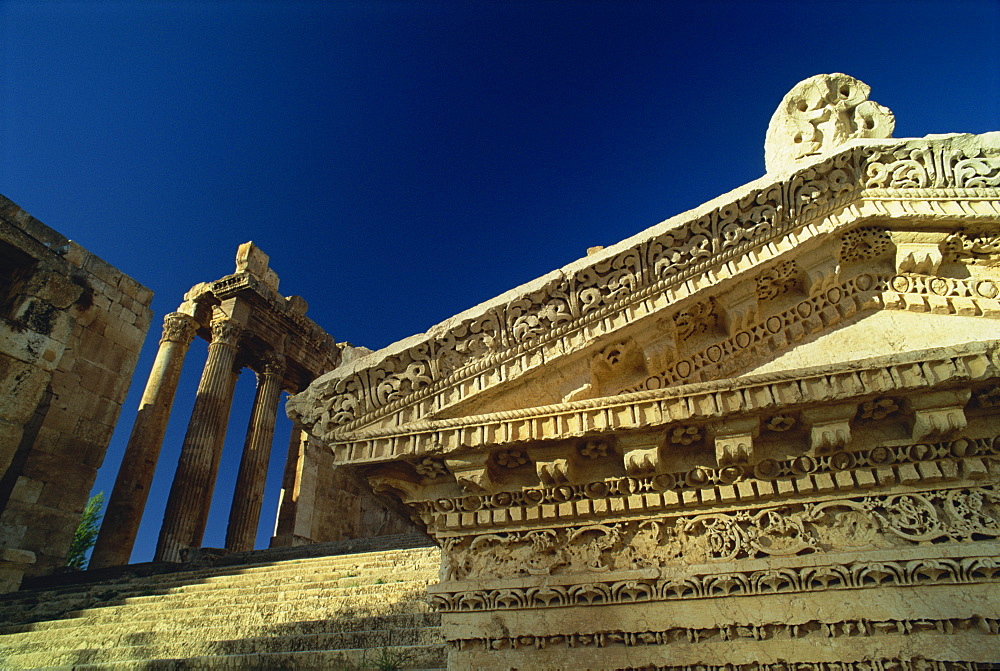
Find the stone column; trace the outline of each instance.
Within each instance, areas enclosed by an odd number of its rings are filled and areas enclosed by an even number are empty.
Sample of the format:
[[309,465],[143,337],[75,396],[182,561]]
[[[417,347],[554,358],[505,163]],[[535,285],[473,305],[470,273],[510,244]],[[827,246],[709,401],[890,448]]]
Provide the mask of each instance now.
[[169,496],[155,555],[154,561],[181,561],[180,550],[189,547],[200,547],[206,524],[223,444],[234,390],[236,372],[234,368],[238,341],[242,328],[237,321],[226,318],[218,318],[212,321],[212,336],[207,359],[199,385],[194,406]]
[[298,545],[295,540],[297,534],[308,537],[310,519],[304,520],[312,512],[305,510],[306,503],[301,501],[303,480],[306,468],[308,434],[302,426],[296,423],[291,433],[283,477],[281,494],[274,534],[270,542],[270,547],[282,547]]
[[284,357],[278,354],[266,353],[262,359],[257,376],[257,390],[236,483],[226,536],[226,549],[233,551],[244,551],[253,550],[260,516],[281,388]]
[[139,408],[90,562],[91,569],[127,564],[135,541],[159,455],[185,356],[197,329],[195,318],[183,313],[175,312],[165,316],[159,348],[141,400]]

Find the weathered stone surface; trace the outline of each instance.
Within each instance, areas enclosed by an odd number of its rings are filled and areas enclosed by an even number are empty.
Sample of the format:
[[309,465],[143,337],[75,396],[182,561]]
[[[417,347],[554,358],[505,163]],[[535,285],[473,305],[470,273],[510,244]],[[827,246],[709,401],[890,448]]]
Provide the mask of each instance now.
[[791,170],[802,164],[802,160],[830,152],[850,140],[860,138],[891,138],[895,125],[894,116],[889,109],[868,99],[871,90],[868,85],[848,75],[835,73],[814,76],[797,84],[782,100],[770,121],[765,140],[765,160],[767,173]]
[[810,78],[786,95],[767,133],[768,176],[377,352],[341,365],[289,401],[289,414],[329,448],[336,463],[366,475],[374,488],[400,498],[443,546],[441,582],[429,589],[442,619],[451,668],[774,668],[819,664],[839,668],[963,668],[1000,661],[997,651],[1000,530],[1000,339],[1000,133],[891,140],[892,113],[867,99],[868,86],[838,73]]
[[[355,554],[290,558],[251,556],[219,566],[182,566],[184,570],[118,577],[11,595],[0,601],[0,659],[4,668],[19,669],[71,665],[77,668],[246,668],[443,668],[446,654],[440,631],[440,615],[430,612],[425,587],[436,578],[441,552],[436,548],[421,547]],[[4,560],[30,561],[30,557],[0,555]]]
[[[152,292],[30,216],[7,199],[0,197],[0,438],[0,546],[6,557],[0,559],[1,591],[16,587],[23,575],[44,575],[63,565],[79,517],[116,422],[149,321]],[[126,297],[118,285],[125,284],[134,295]]]

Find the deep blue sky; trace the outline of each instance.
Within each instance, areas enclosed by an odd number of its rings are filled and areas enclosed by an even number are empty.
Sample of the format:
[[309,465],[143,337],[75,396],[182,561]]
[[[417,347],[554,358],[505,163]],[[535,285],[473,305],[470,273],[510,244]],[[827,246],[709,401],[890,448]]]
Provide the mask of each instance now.
[[[449,316],[584,255],[587,247],[615,242],[763,174],[763,140],[770,114],[795,82],[822,72],[846,72],[872,85],[872,98],[896,112],[896,136],[1000,130],[1000,1],[737,2],[367,2],[125,2],[66,3],[0,2],[0,193],[153,289],[156,315],[119,425],[95,489],[109,493],[155,351],[162,315],[175,309],[189,286],[231,273],[237,244],[251,239],[269,253],[285,294],[302,294],[310,304],[310,315],[338,339],[377,349]],[[134,560],[150,559],[205,352],[202,342],[192,346]],[[253,390],[252,374],[241,376],[205,545],[221,546]],[[258,545],[264,548],[271,533],[289,424],[281,417]]]

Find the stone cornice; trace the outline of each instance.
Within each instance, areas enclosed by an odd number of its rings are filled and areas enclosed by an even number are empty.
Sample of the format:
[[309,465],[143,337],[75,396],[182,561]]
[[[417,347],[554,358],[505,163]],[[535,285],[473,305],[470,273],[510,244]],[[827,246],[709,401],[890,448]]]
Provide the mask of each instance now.
[[558,440],[688,422],[765,413],[788,408],[799,409],[889,394],[947,389],[1000,378],[1000,343],[992,341],[812,368],[623,394],[616,396],[467,417],[424,421],[393,428],[335,432],[328,439],[338,461],[356,463],[390,461],[404,455],[447,452],[464,448]]
[[862,140],[791,174],[770,175],[653,227],[595,255],[576,262],[463,313],[429,330],[327,373],[289,403],[289,414],[326,439],[397,413],[396,424],[417,420],[442,404],[430,401],[437,396],[446,405],[483,390],[481,371],[496,371],[488,384],[500,384],[543,362],[576,350],[594,338],[616,330],[792,250],[810,238],[825,237],[867,220],[889,218],[977,222],[996,221],[1000,212],[1000,138],[996,133],[910,140]]

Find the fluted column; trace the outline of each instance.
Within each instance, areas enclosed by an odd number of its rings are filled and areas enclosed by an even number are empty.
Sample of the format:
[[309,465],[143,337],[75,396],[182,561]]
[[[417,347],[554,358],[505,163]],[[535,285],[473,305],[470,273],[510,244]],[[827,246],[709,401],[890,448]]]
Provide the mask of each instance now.
[[268,352],[262,359],[257,377],[257,390],[236,483],[226,536],[226,548],[232,551],[246,551],[254,548],[263,499],[266,478],[273,439],[284,364],[284,356]]
[[236,372],[234,368],[238,341],[242,328],[238,322],[225,318],[216,318],[212,323],[212,337],[204,370],[200,381],[194,406],[169,496],[155,555],[155,561],[181,561],[180,550],[187,547],[200,547],[206,525],[234,390]]
[[124,457],[104,516],[104,520],[90,562],[91,569],[128,564],[141,520],[159,455],[185,356],[197,329],[195,318],[175,311],[165,316],[159,348],[139,406],[139,410],[128,441]]

